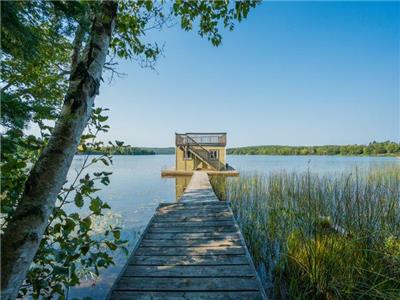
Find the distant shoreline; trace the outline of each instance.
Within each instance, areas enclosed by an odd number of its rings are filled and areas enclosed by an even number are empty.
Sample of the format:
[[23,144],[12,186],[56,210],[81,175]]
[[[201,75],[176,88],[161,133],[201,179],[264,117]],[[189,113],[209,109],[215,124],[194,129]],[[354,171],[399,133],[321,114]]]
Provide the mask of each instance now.
[[[294,155],[297,156],[309,156],[313,155],[322,156],[360,156],[383,157],[400,157],[400,143],[387,141],[383,142],[373,142],[366,145],[334,145],[312,146],[291,146],[269,145],[253,146],[229,148],[226,150],[228,155],[265,155],[288,156]],[[91,151],[79,152],[79,154],[90,154],[97,155],[101,154],[122,155],[175,155],[175,147],[137,147],[125,146],[123,147],[108,147]]]
[[[400,154],[379,154],[375,155],[371,154],[370,155],[362,154],[311,154],[231,154],[227,153],[227,155],[244,156],[305,156],[303,157],[310,156],[331,156],[352,157],[391,157],[400,159]],[[154,154],[111,154],[114,156],[156,156],[171,155],[175,155],[175,153],[156,153]],[[78,156],[85,155],[101,155],[106,153],[78,153],[75,155],[80,155]]]
[[375,141],[366,145],[334,145],[312,146],[290,146],[268,145],[241,147],[227,149],[227,154],[246,155],[305,155],[303,156],[312,155],[327,155],[350,156],[400,156],[400,143],[388,141],[382,142],[375,142]]
[[227,153],[227,155],[248,156],[306,156],[332,156],[351,157],[390,157],[399,158],[400,160],[400,154],[235,154]]

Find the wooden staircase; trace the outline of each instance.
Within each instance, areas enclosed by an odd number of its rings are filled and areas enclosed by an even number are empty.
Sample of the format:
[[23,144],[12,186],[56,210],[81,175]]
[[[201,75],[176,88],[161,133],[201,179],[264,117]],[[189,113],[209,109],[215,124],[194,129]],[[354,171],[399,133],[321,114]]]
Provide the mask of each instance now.
[[225,166],[217,159],[215,160],[211,159],[211,155],[210,152],[198,143],[192,138],[186,134],[185,138],[186,142],[185,146],[182,146],[183,150],[189,151],[191,153],[214,170],[224,170]]

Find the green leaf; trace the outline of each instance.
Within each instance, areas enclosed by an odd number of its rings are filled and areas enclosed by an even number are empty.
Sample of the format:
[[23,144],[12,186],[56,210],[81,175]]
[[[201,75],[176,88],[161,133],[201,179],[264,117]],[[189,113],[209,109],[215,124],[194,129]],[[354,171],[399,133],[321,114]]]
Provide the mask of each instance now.
[[97,263],[98,268],[99,267],[101,267],[105,266],[106,262],[104,259],[99,259]]
[[121,233],[119,230],[116,230],[112,232],[115,239],[120,239]]
[[105,201],[103,205],[102,204],[102,209],[111,209],[111,208]]
[[130,254],[129,253],[128,249],[125,247],[121,247],[121,249],[125,254],[126,255]]
[[92,199],[89,208],[92,212],[96,214],[100,214],[101,212],[101,208],[103,203],[102,202],[97,196],[96,198]]
[[102,184],[107,185],[110,183],[109,177],[107,176],[106,176],[102,178],[101,181]]
[[54,225],[53,230],[54,233],[59,233],[61,230],[61,225],[62,224],[58,223]]
[[98,117],[99,122],[105,122],[108,118],[108,116],[104,116],[100,115]]
[[91,134],[85,134],[81,136],[81,140],[84,140],[91,139],[95,138],[95,135]]
[[72,274],[71,272],[70,283],[69,282],[70,286],[74,286],[80,283],[80,282],[79,278],[75,272],[73,272]]
[[107,241],[105,242],[109,249],[113,251],[117,249],[117,246],[113,243],[109,241]]
[[118,147],[122,147],[124,143],[125,142],[121,141],[116,140],[115,142]]
[[104,165],[109,166],[109,162],[104,158],[99,159],[102,161]]
[[64,226],[64,230],[67,230],[69,232],[73,231],[75,227],[76,224],[75,223],[72,219],[66,219],[66,224]]
[[89,246],[85,245],[86,246],[82,246],[80,249],[81,253],[84,255],[86,255],[87,254],[89,250]]
[[153,2],[149,0],[148,0],[144,2],[146,3],[145,4],[147,11],[151,11],[151,10],[153,7]]
[[82,228],[83,226],[84,231],[88,231],[90,228],[92,223],[91,220],[90,216],[89,216],[85,218],[81,221],[81,223],[80,224]]
[[77,213],[73,213],[68,216],[76,221],[80,220],[79,219],[79,214]]
[[81,208],[83,206],[84,202],[83,197],[81,193],[77,192],[75,196],[74,201],[77,207]]
[[69,269],[68,267],[54,266],[53,267],[53,272],[58,275],[68,275],[69,273]]

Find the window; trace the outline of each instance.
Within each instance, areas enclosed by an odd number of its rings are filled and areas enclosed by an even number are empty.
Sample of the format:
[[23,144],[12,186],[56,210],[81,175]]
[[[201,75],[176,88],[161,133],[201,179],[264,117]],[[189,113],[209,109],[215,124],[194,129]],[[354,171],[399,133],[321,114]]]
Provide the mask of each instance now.
[[213,160],[217,160],[218,158],[218,150],[211,150],[209,151],[210,155],[210,159]]
[[185,149],[184,152],[184,158],[185,160],[189,160],[192,159],[192,155],[190,151],[187,149]]

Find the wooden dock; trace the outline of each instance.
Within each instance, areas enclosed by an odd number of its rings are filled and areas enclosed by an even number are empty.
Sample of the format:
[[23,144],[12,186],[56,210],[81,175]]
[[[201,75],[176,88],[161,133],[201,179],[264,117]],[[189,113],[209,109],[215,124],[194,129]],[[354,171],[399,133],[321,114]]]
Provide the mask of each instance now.
[[208,176],[205,172],[195,172],[179,203],[161,204],[152,218],[123,270],[114,285],[109,297],[111,299],[239,299],[267,299],[260,282],[238,226],[227,203],[218,200],[211,187]]
[[[169,168],[171,169],[165,169],[161,171],[161,176],[164,177],[189,176],[191,176],[196,172],[195,170],[191,171],[177,170],[173,168]],[[236,177],[240,175],[238,171],[233,169],[228,169],[230,170],[220,170],[222,171],[214,170],[204,170],[208,175],[213,176],[215,176]]]

